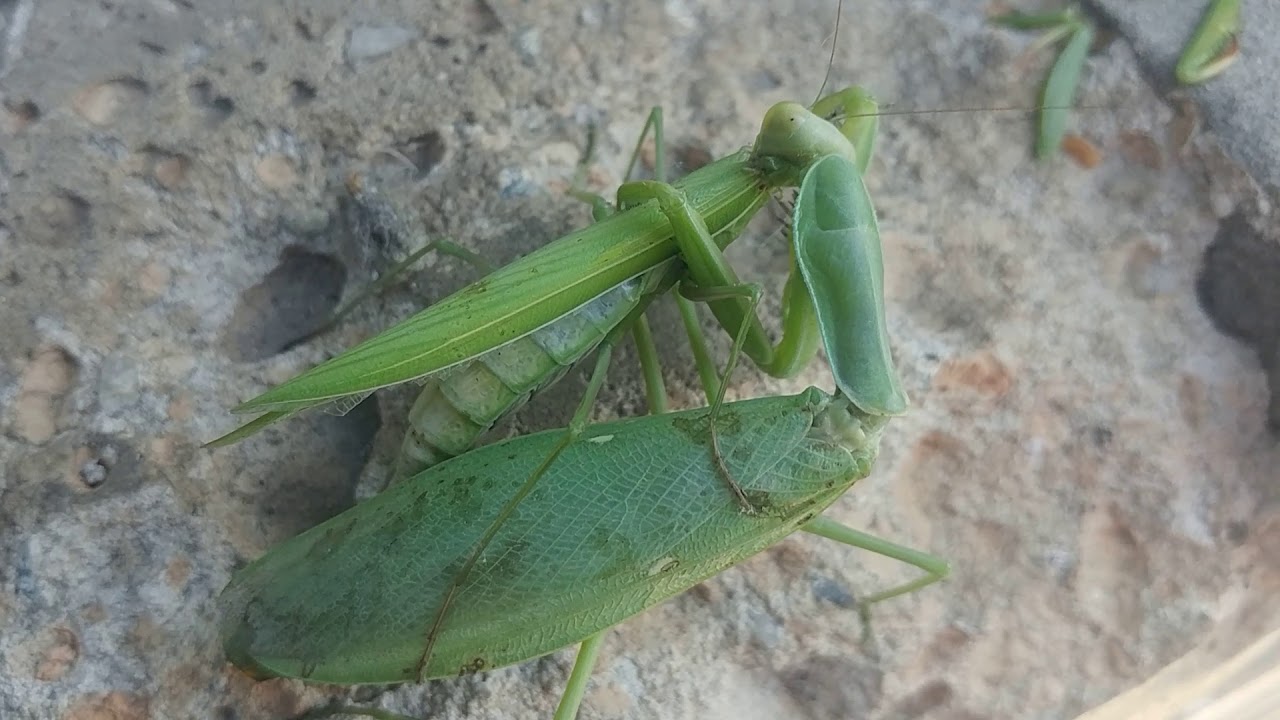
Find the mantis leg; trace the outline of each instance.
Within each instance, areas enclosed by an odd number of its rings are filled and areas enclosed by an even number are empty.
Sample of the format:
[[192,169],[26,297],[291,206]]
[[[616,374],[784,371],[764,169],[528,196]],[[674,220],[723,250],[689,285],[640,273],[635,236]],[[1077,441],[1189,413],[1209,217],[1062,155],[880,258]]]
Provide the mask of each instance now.
[[632,333],[636,345],[638,359],[645,385],[647,406],[650,414],[661,414],[667,412],[667,400],[664,381],[656,348],[649,325],[645,316],[642,314],[637,317]]
[[[679,289],[680,294],[690,299],[709,303],[729,298],[745,298],[749,308],[737,330],[723,376],[715,380],[715,390],[703,385],[711,404],[707,421],[710,448],[715,468],[744,512],[748,514],[756,514],[757,510],[730,472],[720,450],[716,422],[720,409],[723,404],[729,378],[740,356],[750,328],[750,320],[756,317],[755,310],[760,298],[760,289],[758,285],[741,283],[722,287],[704,288],[682,283]],[[704,375],[715,375],[714,365],[710,360],[704,342],[700,332],[689,334],[697,357],[699,345],[709,369],[700,361],[699,370]]]
[[870,635],[869,607],[877,603],[916,591],[946,578],[950,572],[949,563],[940,557],[911,548],[856,530],[824,516],[818,516],[802,526],[801,530],[844,544],[879,554],[913,566],[923,571],[924,575],[916,579],[874,594],[860,600],[858,606],[864,629],[864,638]]
[[[747,298],[741,296],[719,299],[709,304],[720,325],[731,331],[748,322],[744,352],[769,374],[779,377],[792,376],[807,364],[817,352],[819,337],[815,317],[797,298],[804,295],[802,279],[788,282],[794,288],[784,295],[783,337],[776,346],[772,344]],[[634,181],[621,186],[618,192],[619,206],[628,206],[655,198],[672,225],[676,241],[694,284],[703,287],[728,287],[742,284],[711,235],[704,220],[693,211],[685,195],[673,186],[655,181]]]
[[1175,68],[1175,75],[1180,83],[1187,85],[1203,82],[1219,74],[1235,61],[1238,55],[1238,36],[1240,32],[1240,0],[1211,0],[1197,28],[1184,50]]
[[879,554],[919,568],[926,574],[922,577],[864,598],[861,603],[868,606],[909,593],[944,579],[950,574],[949,563],[940,557],[891,542],[851,528],[824,516],[819,516],[802,526],[801,530],[841,543]]
[[571,673],[553,720],[574,720],[584,696],[589,678],[596,663],[606,629],[590,636],[581,642]]
[[306,338],[313,337],[323,333],[337,325],[357,306],[366,299],[383,291],[408,270],[411,266],[428,253],[435,251],[464,261],[473,265],[486,275],[495,267],[481,256],[450,240],[442,238],[428,242],[384,273],[379,279],[365,286],[353,296],[322,325]]
[[[420,244],[419,248],[387,271],[376,281],[365,286],[343,305],[317,330],[307,337],[314,337],[332,328],[340,322],[357,306],[366,299],[383,291],[422,257],[433,251],[462,260],[474,266],[483,274],[490,274],[496,267],[483,257],[446,238],[422,242],[426,238],[412,237],[409,245]],[[358,212],[357,221],[360,234],[371,236],[379,235],[392,238],[421,235],[420,231],[416,232],[406,223],[388,201],[358,173],[353,173],[346,181],[348,192]]]

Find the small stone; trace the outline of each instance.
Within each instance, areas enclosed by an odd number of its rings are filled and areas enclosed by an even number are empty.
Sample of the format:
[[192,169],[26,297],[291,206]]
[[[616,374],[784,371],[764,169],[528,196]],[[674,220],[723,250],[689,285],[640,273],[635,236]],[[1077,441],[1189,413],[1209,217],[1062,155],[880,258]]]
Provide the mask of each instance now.
[[96,84],[83,89],[76,94],[72,101],[74,111],[92,124],[102,126],[110,124],[119,110],[124,107],[135,105],[146,95],[146,86],[140,81],[132,79],[119,79]]
[[394,26],[360,26],[351,31],[346,51],[346,58],[349,63],[354,63],[375,58],[389,53],[416,38],[418,33],[410,29]]
[[71,386],[76,372],[76,362],[61,348],[54,346],[42,346],[35,353],[25,369],[18,394],[13,405],[13,429],[21,437],[32,444],[42,444],[49,441],[55,433],[58,402]]
[[90,488],[95,488],[99,487],[106,482],[108,474],[108,469],[101,461],[95,460],[91,460],[83,465],[79,472],[80,481]]
[[36,206],[36,213],[42,221],[33,235],[35,240],[52,245],[63,245],[77,240],[86,234],[90,223],[90,204],[79,196],[68,193],[58,193],[43,198]]
[[184,155],[170,155],[157,161],[152,168],[152,174],[158,184],[165,189],[172,191],[177,189],[186,184],[186,177],[189,161]]
[[256,167],[256,172],[260,180],[271,189],[276,190],[288,189],[297,183],[298,175],[291,160],[282,155],[274,154],[261,159]]
[[1082,136],[1074,134],[1066,134],[1061,141],[1061,148],[1063,152],[1074,160],[1076,164],[1085,169],[1092,169],[1098,166],[1102,160],[1102,155],[1099,149],[1091,142]]
[[136,281],[140,290],[150,298],[156,298],[163,294],[169,287],[171,273],[168,267],[161,263],[153,261],[144,266],[140,271]]
[[515,46],[523,64],[530,67],[536,65],[541,53],[541,37],[539,31],[535,28],[529,28],[519,33],[515,40]]

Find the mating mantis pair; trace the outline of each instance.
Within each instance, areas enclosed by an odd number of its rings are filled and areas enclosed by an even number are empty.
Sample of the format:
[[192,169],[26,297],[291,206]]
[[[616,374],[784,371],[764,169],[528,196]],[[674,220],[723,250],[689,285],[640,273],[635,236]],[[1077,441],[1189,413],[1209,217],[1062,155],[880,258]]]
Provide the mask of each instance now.
[[[884,425],[906,409],[906,398],[891,359],[883,298],[883,268],[875,212],[862,180],[875,131],[874,102],[854,87],[805,106],[783,102],[769,109],[754,145],[695,172],[671,186],[656,180],[623,184],[615,212],[596,202],[598,221],[496,272],[356,348],[238,408],[266,412],[248,431],[301,409],[429,375],[430,407],[454,414],[418,426],[431,450],[441,450],[441,427],[468,444],[499,418],[596,346],[596,368],[568,431],[547,431],[480,448],[439,464],[279,546],[235,575],[224,594],[224,646],[233,662],[259,676],[286,676],[335,683],[387,683],[450,676],[514,663],[583,642],[557,718],[574,717],[605,629],[702,581],[800,529],[898,558],[926,570],[919,580],[865,599],[864,606],[941,579],[947,566],[936,558],[865,535],[821,516],[821,512],[871,469]],[[642,314],[650,300],[676,286],[682,298],[704,300],[735,339],[725,376],[741,351],[772,375],[794,375],[824,344],[837,387],[833,396],[812,388],[798,395],[723,404],[725,385],[691,331],[711,408],[666,414],[660,373],[645,361],[652,416],[588,426],[587,419],[616,341],[633,328],[644,359],[655,357]],[[792,218],[792,273],[784,293],[783,339],[773,346],[754,311],[759,291],[739,281],[720,253],[775,190],[799,186]],[[661,120],[654,123],[661,151]]]

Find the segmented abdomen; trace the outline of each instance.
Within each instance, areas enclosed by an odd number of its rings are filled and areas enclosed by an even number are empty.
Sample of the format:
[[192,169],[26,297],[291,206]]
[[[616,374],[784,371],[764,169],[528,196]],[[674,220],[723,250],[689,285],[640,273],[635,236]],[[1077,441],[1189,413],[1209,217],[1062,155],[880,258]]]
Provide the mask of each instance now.
[[532,333],[430,377],[410,410],[407,430],[392,481],[397,482],[469,450],[480,435],[490,429],[507,414],[519,408],[535,393],[555,382],[602,341],[608,332],[621,322],[640,300],[643,281],[643,276],[622,283],[581,307]]

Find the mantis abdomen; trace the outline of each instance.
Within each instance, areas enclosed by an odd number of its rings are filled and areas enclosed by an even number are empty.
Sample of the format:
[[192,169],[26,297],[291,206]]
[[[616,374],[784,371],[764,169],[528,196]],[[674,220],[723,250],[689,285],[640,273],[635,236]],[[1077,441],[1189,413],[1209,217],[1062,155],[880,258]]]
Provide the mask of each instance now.
[[534,393],[554,383],[599,344],[642,300],[643,276],[622,283],[570,313],[529,334],[427,379],[408,416],[408,427],[393,477],[393,482],[409,477],[472,448],[478,438],[506,415],[522,406]]

